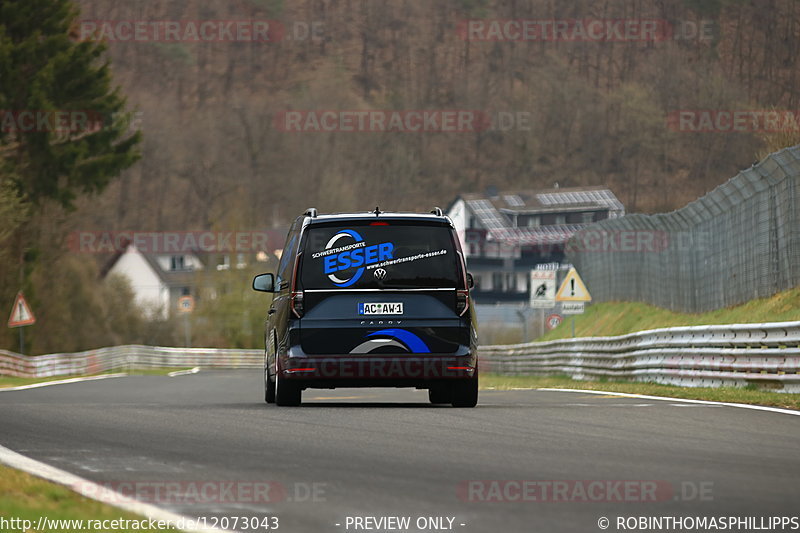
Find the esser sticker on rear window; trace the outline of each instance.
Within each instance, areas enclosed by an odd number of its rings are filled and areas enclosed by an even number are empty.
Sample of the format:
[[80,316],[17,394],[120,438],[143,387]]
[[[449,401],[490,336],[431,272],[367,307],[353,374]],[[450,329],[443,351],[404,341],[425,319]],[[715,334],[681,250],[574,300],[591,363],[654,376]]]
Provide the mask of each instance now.
[[358,309],[359,315],[403,315],[403,303],[358,303]]

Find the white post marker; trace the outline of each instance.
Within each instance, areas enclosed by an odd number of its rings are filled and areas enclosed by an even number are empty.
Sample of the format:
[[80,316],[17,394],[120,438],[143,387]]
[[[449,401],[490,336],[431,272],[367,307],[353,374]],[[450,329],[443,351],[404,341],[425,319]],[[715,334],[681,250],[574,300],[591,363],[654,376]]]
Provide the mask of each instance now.
[[34,324],[36,320],[21,291],[18,292],[13,305],[11,314],[7,324],[9,328],[19,327],[19,346],[20,354],[24,354],[24,331],[22,327]]

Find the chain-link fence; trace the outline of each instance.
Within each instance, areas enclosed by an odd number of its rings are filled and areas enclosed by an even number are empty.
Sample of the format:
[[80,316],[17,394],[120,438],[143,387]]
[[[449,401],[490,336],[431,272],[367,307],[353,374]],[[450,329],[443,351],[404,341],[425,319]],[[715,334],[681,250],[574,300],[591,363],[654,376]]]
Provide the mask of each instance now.
[[800,284],[800,196],[797,189],[800,178],[800,145],[772,154],[758,164],[744,171],[703,197],[674,212],[654,215],[635,214],[594,224],[576,233],[567,244],[567,258],[579,271],[595,301],[642,301],[668,309],[686,312],[701,312],[738,304],[756,298],[766,297]]

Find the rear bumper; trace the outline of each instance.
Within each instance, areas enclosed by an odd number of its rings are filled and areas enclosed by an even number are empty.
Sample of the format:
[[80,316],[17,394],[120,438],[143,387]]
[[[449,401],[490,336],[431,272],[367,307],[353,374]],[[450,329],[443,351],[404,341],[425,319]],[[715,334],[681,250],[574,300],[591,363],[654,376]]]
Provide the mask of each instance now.
[[311,356],[287,359],[282,366],[282,378],[301,381],[305,387],[320,388],[345,387],[428,387],[434,382],[456,379],[466,379],[474,377],[477,371],[477,357],[472,353],[465,355],[443,355],[407,356],[403,355],[327,356]]

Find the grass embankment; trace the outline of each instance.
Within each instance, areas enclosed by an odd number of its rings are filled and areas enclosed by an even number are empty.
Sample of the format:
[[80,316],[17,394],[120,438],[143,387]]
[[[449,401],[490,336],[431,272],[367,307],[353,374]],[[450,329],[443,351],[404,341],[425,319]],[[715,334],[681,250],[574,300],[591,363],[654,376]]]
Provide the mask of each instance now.
[[770,406],[800,410],[800,394],[788,394],[759,390],[753,387],[723,387],[717,388],[695,387],[685,387],[648,383],[609,381],[584,381],[574,380],[566,376],[503,376],[488,374],[480,376],[481,389],[508,390],[519,388],[559,388],[593,390],[667,397]]
[[[576,337],[612,336],[665,327],[744,323],[756,323],[800,320],[800,287],[773,295],[769,298],[754,300],[739,306],[695,314],[677,313],[642,303],[603,303],[587,306],[585,314],[575,316]],[[504,376],[489,375],[481,377],[481,387],[505,390],[516,388],[563,388],[595,390],[703,400],[761,405],[800,409],[800,394],[788,394],[760,390],[754,385],[746,387],[694,388],[648,383],[609,381],[577,381],[565,376],[546,377],[536,376]],[[564,322],[556,329],[537,339],[541,341],[572,337],[571,317],[565,317]]]
[[[616,302],[593,304],[586,307],[586,313],[575,316],[575,325],[576,337],[621,335],[643,330],[677,326],[688,326],[718,324],[776,322],[800,320],[800,287],[776,294],[769,298],[754,300],[738,306],[697,314],[678,313],[642,303],[620,303]],[[571,317],[566,316],[563,324],[536,340],[550,340],[571,337]]]
[[[118,519],[135,520],[145,520],[141,517],[81,496],[65,487],[32,476],[24,472],[0,465],[0,516],[6,520],[16,519],[32,521],[33,526],[27,531],[36,531],[36,524],[41,516],[53,520],[114,520]],[[167,531],[147,528],[139,529],[133,528],[114,529],[115,532],[135,531],[139,533],[155,531]],[[41,531],[74,531],[76,527],[53,527],[52,522],[50,527]],[[10,531],[15,529],[12,523]]]

